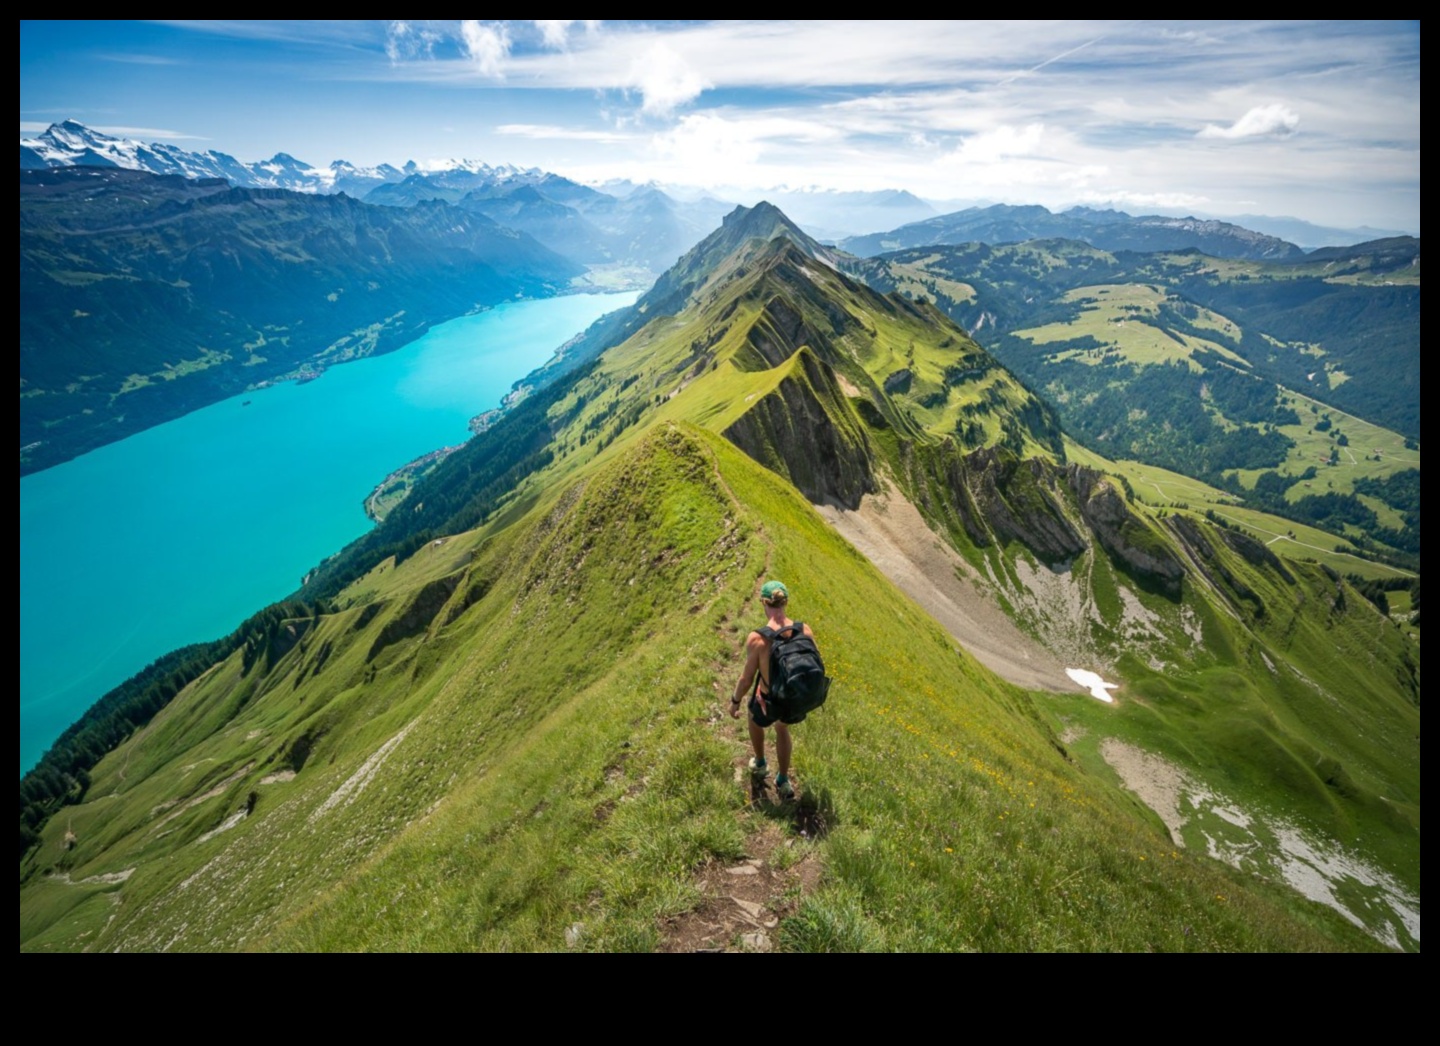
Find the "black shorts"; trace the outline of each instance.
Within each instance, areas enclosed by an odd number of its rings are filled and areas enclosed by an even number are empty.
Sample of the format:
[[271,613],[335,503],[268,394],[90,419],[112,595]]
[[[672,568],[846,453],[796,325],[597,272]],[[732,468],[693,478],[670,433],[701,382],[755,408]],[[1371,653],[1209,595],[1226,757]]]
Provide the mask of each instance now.
[[762,712],[757,696],[752,695],[748,705],[750,720],[762,728],[775,723],[778,719],[777,711],[773,701],[767,701],[768,712]]

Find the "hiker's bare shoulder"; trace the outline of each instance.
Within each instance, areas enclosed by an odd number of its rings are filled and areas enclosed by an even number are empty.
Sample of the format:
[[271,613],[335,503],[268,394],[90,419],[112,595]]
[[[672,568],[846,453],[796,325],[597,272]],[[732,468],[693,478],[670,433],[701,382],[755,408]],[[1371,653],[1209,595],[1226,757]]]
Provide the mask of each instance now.
[[766,646],[766,639],[757,631],[751,631],[748,636],[746,644],[748,649],[754,651],[764,650]]

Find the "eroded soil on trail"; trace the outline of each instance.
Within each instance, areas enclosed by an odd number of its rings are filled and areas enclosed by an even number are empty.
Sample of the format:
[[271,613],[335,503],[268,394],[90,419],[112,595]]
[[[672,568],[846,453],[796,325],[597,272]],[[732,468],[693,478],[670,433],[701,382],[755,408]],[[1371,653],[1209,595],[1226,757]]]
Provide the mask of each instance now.
[[665,921],[661,952],[767,952],[775,949],[780,921],[796,909],[804,895],[817,885],[821,866],[803,838],[791,836],[776,823],[767,823],[747,840],[747,857],[737,862],[710,862],[697,873],[696,884],[705,898],[697,908]]
[[[721,683],[729,667],[715,663],[717,700],[706,718],[711,729],[731,743],[733,784],[744,797],[744,809],[738,814],[749,826],[743,860],[710,861],[696,872],[695,884],[703,899],[697,907],[662,923],[660,952],[767,952],[777,949],[780,923],[797,909],[804,897],[818,886],[823,868],[815,847],[837,819],[826,797],[809,794],[798,779],[794,797],[782,798],[776,790],[773,773],[756,774],[749,769],[750,748],[745,723],[728,715],[728,690]],[[732,624],[722,630],[740,651],[740,630]],[[773,734],[767,734],[767,746],[773,745]]]

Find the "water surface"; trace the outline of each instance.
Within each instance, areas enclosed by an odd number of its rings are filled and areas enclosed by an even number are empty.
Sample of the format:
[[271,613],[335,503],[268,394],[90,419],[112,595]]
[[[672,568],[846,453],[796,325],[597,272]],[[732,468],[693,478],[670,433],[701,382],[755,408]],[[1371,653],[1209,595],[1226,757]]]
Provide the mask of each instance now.
[[469,418],[496,405],[512,384],[548,359],[557,347],[602,314],[635,301],[634,292],[517,302],[443,324],[396,352],[331,368],[319,380],[258,390],[224,401],[20,480],[20,772],[34,764],[59,734],[103,694],[171,649],[227,634],[250,614],[296,590],[305,572],[371,527],[362,500],[392,469],[429,451],[467,439]]

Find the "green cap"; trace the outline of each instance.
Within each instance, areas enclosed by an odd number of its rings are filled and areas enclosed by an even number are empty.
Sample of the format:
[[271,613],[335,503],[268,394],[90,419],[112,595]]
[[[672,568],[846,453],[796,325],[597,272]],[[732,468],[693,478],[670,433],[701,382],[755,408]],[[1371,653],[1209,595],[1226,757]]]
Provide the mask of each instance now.
[[779,580],[769,580],[762,586],[761,593],[762,600],[767,603],[773,603],[777,598],[788,599],[787,587]]

